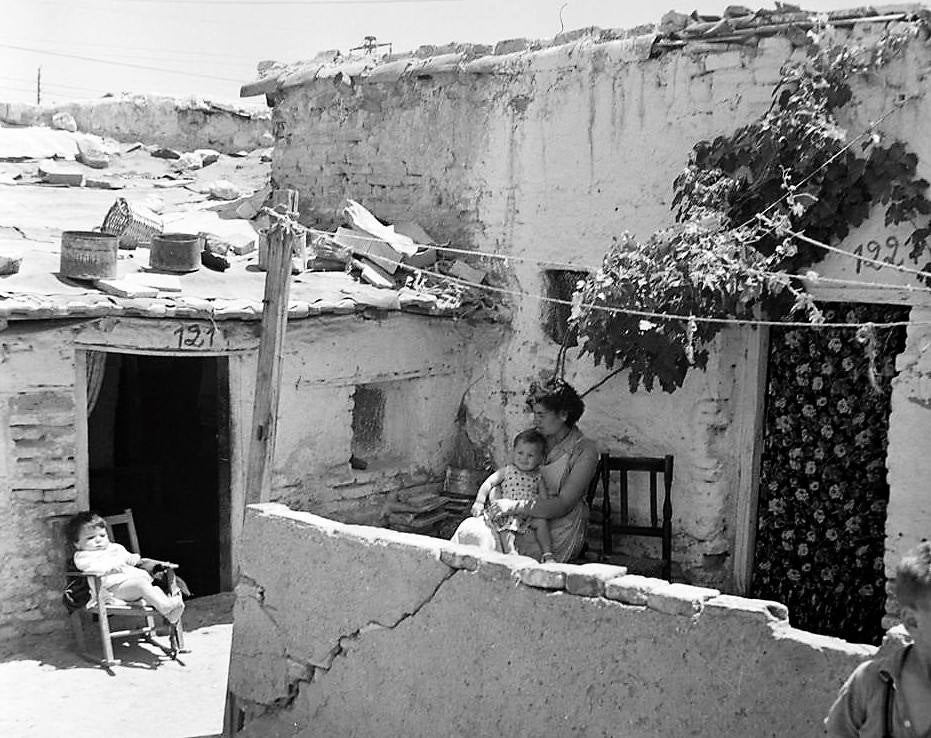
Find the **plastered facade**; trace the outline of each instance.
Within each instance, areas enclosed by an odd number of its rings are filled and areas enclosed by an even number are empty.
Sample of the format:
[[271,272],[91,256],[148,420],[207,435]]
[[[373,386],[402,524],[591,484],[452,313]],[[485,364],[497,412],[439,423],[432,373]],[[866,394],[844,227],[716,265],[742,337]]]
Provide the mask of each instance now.
[[630,576],[594,565],[539,565],[527,558],[490,554],[425,537],[360,526],[349,526],[275,505],[250,506],[243,535],[243,576],[237,590],[229,686],[234,716],[246,718],[242,735],[467,736],[479,735],[696,736],[796,736],[821,734],[821,721],[848,672],[876,649],[797,631],[789,626],[783,605],[718,594],[716,590]]
[[[268,501],[285,501],[296,509],[318,510],[338,520],[375,522],[386,493],[441,480],[455,435],[455,414],[475,366],[499,339],[497,328],[444,319],[434,319],[375,312],[292,321],[288,326],[283,359],[278,431]],[[202,321],[107,318],[87,322],[14,321],[0,335],[0,644],[25,636],[66,632],[61,595],[64,584],[64,548],[59,529],[65,517],[89,505],[86,394],[83,387],[86,351],[108,351],[170,355],[183,362],[185,355],[225,356],[229,363],[230,409],[230,458],[229,523],[234,575],[246,493],[245,485],[260,326],[257,322],[219,321],[212,326]],[[358,384],[385,385],[389,397],[400,397],[406,412],[386,422],[391,446],[398,449],[364,471],[350,469],[352,434],[352,393]],[[214,328],[214,345],[177,351],[177,327],[193,324]]]
[[[279,185],[300,190],[302,202],[314,202],[313,221],[333,225],[345,197],[357,199],[386,221],[416,220],[440,242],[529,259],[537,263],[478,261],[497,284],[540,295],[544,268],[597,268],[613,237],[627,230],[642,238],[671,223],[672,182],[696,142],[730,132],[766,111],[783,62],[804,52],[777,35],[743,47],[692,44],[649,60],[630,59],[628,43],[585,39],[538,50],[510,51],[464,63],[450,72],[400,78],[373,70],[368,76],[319,79],[278,91],[272,120],[276,141],[272,173]],[[706,372],[692,372],[676,394],[629,392],[624,374],[587,396],[588,409],[579,426],[608,450],[646,455],[674,454],[676,469],[673,498],[674,559],[679,577],[716,586],[743,586],[752,529],[753,463],[761,404],[759,336],[752,329],[734,328],[718,335]],[[552,369],[558,347],[541,329],[541,305],[534,299],[513,299],[513,332],[485,367],[485,376],[469,391],[470,434],[504,460],[509,439],[530,422],[523,412],[522,392],[530,379]],[[889,561],[926,534],[929,524],[918,444],[931,430],[929,411],[906,396],[929,397],[918,358],[927,340],[924,328],[911,331],[893,399],[889,457],[890,501]],[[927,49],[916,41],[906,55],[857,88],[845,122],[854,136],[905,96],[909,101],[879,126],[887,141],[902,139],[920,156],[919,174],[930,177],[931,141],[919,133],[929,113],[924,72],[929,60]],[[925,294],[821,284],[815,292],[825,299],[925,302]],[[582,391],[597,383],[606,373],[571,351],[566,378]],[[883,32],[881,23],[837,32],[850,39]],[[864,229],[884,230],[881,212],[873,212]],[[857,232],[841,245],[853,252],[862,233]],[[861,272],[855,278],[876,280],[877,272]],[[817,267],[828,277],[840,266]]]

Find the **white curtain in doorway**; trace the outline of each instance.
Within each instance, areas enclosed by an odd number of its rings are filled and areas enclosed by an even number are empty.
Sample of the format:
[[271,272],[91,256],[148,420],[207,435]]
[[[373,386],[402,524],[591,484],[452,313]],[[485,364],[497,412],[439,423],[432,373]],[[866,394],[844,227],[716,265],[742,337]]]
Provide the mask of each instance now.
[[103,382],[106,364],[106,353],[101,351],[86,351],[87,405],[87,411],[88,417],[92,413],[98,398]]

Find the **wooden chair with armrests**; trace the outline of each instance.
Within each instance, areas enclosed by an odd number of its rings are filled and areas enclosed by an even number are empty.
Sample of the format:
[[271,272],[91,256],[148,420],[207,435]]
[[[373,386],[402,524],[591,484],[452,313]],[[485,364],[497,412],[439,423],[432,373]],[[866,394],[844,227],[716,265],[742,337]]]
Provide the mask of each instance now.
[[[588,503],[591,508],[599,485],[602,492],[601,509],[602,521],[602,556],[613,555],[613,534],[618,534],[653,537],[661,539],[662,577],[669,580],[671,576],[672,516],[671,490],[673,474],[673,456],[653,457],[618,456],[604,453],[600,457],[597,471],[588,492]],[[629,513],[629,475],[632,471],[649,473],[650,515],[650,525],[633,525]],[[619,473],[619,523],[613,519],[611,495],[611,473]],[[663,502],[660,510],[658,476],[662,475]]]
[[[69,581],[85,579],[90,591],[89,605],[74,609],[69,618],[78,648],[82,656],[98,663],[108,670],[121,662],[114,658],[113,640],[130,636],[139,636],[160,649],[171,658],[177,661],[178,654],[185,651],[182,621],[169,625],[169,646],[165,645],[154,639],[157,629],[157,619],[162,619],[157,610],[140,601],[126,602],[119,600],[109,600],[105,593],[101,596],[102,589],[101,574],[78,571],[69,558],[69,569],[67,574]],[[131,509],[126,509],[122,514],[103,517],[110,541],[115,541],[114,530],[115,526],[124,526],[127,530],[128,550],[136,555],[140,553],[138,537]],[[103,651],[103,659],[98,659],[89,653],[86,648],[85,625],[91,623],[96,619]],[[144,620],[145,624],[122,630],[111,630],[109,618],[115,616]],[[162,566],[170,592],[177,590],[174,571],[178,565],[142,559],[143,561]]]

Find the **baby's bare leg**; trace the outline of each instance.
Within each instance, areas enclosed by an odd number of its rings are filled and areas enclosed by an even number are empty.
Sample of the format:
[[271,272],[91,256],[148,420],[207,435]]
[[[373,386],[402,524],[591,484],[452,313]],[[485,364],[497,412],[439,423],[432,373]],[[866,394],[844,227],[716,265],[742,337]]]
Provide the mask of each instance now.
[[508,530],[499,531],[499,538],[501,542],[503,552],[506,554],[517,554],[515,532]]
[[111,590],[112,594],[119,598],[127,601],[142,600],[153,607],[171,622],[177,622],[183,610],[183,603],[180,596],[168,596],[148,579],[138,578],[133,578],[125,581]]
[[544,556],[552,556],[552,539],[550,533],[549,525],[547,519],[535,518],[530,520],[530,526],[534,529],[535,536]]

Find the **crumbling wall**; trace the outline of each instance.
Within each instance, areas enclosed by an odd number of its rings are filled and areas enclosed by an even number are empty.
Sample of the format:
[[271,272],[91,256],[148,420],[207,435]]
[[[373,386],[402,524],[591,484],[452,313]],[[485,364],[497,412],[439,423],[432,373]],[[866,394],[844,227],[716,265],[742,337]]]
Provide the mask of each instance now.
[[[386,221],[417,220],[440,242],[531,260],[509,262],[472,260],[491,271],[496,283],[531,294],[544,293],[545,269],[594,270],[615,236],[626,230],[642,238],[671,222],[672,183],[696,142],[731,132],[767,110],[783,63],[804,53],[785,35],[742,46],[693,43],[650,59],[633,52],[629,39],[596,42],[589,38],[532,51],[519,44],[499,44],[495,54],[432,73],[395,75],[378,67],[361,77],[323,78],[279,91],[274,114],[273,176],[280,185],[300,189],[302,202],[314,202],[313,218],[324,225],[335,222],[344,197],[357,199]],[[676,394],[629,392],[623,373],[588,396],[581,428],[610,451],[677,457],[673,501],[674,560],[679,576],[715,586],[732,587],[736,499],[753,494],[746,461],[752,458],[757,396],[741,384],[757,378],[755,371],[746,371],[747,331],[727,328],[714,344],[706,373],[693,372]],[[509,439],[530,422],[523,412],[523,391],[530,380],[553,368],[559,345],[544,333],[540,304],[532,299],[504,298],[513,302],[513,333],[489,359],[482,377],[467,396],[470,437],[495,450],[497,463],[505,461]],[[906,140],[919,153],[922,172],[927,178],[931,144],[917,132],[929,112],[922,72],[927,66],[927,50],[916,43],[906,56],[857,86],[854,105],[846,112],[851,131],[860,132],[892,107],[897,95],[910,100],[881,126],[888,139]],[[895,485],[906,485],[900,506],[894,485],[889,509],[904,518],[912,514],[912,499],[924,482],[904,463],[901,472],[889,472]],[[581,391],[590,388],[606,374],[570,350],[566,377]],[[890,452],[890,468],[915,450],[904,434],[893,433],[893,442],[907,444]],[[886,29],[879,23],[837,32],[840,37],[876,36]],[[883,226],[878,209],[870,218]]]
[[[931,344],[931,308],[927,306],[911,310],[910,320],[917,324],[909,327],[905,350],[899,355],[896,367],[899,373],[893,380],[892,405],[890,417],[887,466],[889,487],[897,493],[891,496],[887,510],[886,531],[886,576],[893,580],[895,566],[902,555],[917,542],[928,539],[931,516],[931,496],[928,485],[931,475],[931,455],[921,450],[931,436],[931,356],[928,349]],[[889,592],[885,610],[892,614],[897,614],[897,604]]]
[[75,437],[73,375],[73,353],[67,343],[65,332],[50,331],[44,336],[28,338],[13,326],[0,334],[0,644],[26,634],[45,635],[63,632],[65,611],[60,601],[63,585],[64,553],[56,523],[76,510]]
[[[274,111],[273,177],[280,185],[298,189],[320,223],[335,222],[344,197],[358,199],[387,221],[416,219],[440,242],[531,259],[532,263],[479,262],[509,287],[536,294],[543,292],[545,268],[595,269],[614,236],[626,230],[644,236],[670,221],[671,183],[695,141],[732,130],[762,112],[792,46],[785,38],[769,38],[754,48],[672,53],[655,60],[633,61],[624,41],[593,44],[590,38],[536,52],[505,53],[466,65],[465,71],[386,81],[375,75],[345,85],[325,80],[284,91]],[[717,341],[707,373],[696,372],[676,395],[629,393],[622,374],[589,396],[581,427],[606,449],[639,454],[675,454],[674,528],[677,575],[722,587],[729,583],[737,461],[753,451],[740,446],[741,423],[753,421],[734,380],[746,335],[734,329]],[[544,333],[538,301],[514,300],[514,333],[489,359],[483,376],[469,392],[470,436],[495,449],[498,462],[504,462],[511,437],[528,424],[522,393],[530,380],[553,367],[558,345]],[[571,352],[567,378],[581,391],[597,383],[605,374]]]
[[[284,350],[276,448],[269,499],[352,522],[381,523],[386,494],[400,490],[438,489],[455,443],[457,408],[474,369],[501,338],[501,327],[394,313],[356,315],[351,306],[345,314],[289,322]],[[0,329],[0,648],[27,636],[49,635],[66,638],[65,610],[61,603],[67,549],[59,531],[62,522],[88,500],[80,481],[79,425],[75,386],[75,352],[89,347],[146,354],[162,352],[178,322],[125,318],[81,322],[11,321]],[[259,326],[257,322],[224,321],[216,330],[230,354],[231,460],[230,518],[233,562],[237,560],[255,385]],[[388,453],[361,470],[352,468],[352,393],[360,383],[396,387],[399,401],[387,406]]]
[[[463,393],[483,359],[501,341],[502,328],[389,314],[378,317],[347,316],[339,319],[310,321],[289,325],[282,372],[279,425],[270,499],[349,522],[378,522],[386,492],[440,481],[452,454],[457,410]],[[378,387],[386,398],[382,449],[360,458],[366,468],[352,468],[354,391],[361,386]],[[244,390],[250,398],[254,391],[250,380]]]
[[784,607],[775,603],[719,595],[717,591],[630,576],[596,566],[545,566],[521,557],[502,556],[423,537],[337,523],[275,505],[250,507],[243,536],[243,577],[237,590],[229,688],[233,697],[234,717],[245,714],[247,735],[541,735],[710,736],[816,735],[836,691],[853,666],[876,650],[789,628]]
[[42,106],[14,104],[0,105],[0,120],[17,125],[50,125],[55,113],[66,112],[74,117],[78,130],[127,142],[139,141],[187,151],[208,147],[228,154],[272,145],[270,113],[258,106],[235,106],[202,99],[180,99],[150,95],[133,95]]

